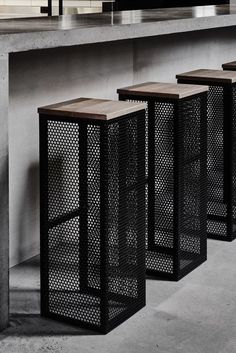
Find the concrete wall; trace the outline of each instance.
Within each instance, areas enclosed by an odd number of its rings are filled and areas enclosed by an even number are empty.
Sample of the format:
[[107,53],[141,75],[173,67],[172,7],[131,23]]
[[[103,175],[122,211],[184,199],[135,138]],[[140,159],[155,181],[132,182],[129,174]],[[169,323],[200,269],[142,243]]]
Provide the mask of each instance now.
[[134,45],[134,82],[140,82],[146,80],[155,80],[171,82],[175,82],[175,74],[200,68],[206,68],[221,69],[222,63],[236,60],[236,29],[229,28],[227,29],[218,29],[205,31],[171,35],[167,36],[137,40]]
[[53,50],[49,50],[16,54],[10,54],[10,110],[9,114],[10,168],[10,266],[14,265],[39,253],[39,214],[38,205],[39,201],[38,182],[38,130],[37,107],[63,100],[84,96],[116,99],[116,88],[148,80],[174,82],[176,73],[198,68],[220,68],[224,61],[236,60],[236,29],[229,28],[220,30],[211,30],[203,32],[174,35],[129,41]]

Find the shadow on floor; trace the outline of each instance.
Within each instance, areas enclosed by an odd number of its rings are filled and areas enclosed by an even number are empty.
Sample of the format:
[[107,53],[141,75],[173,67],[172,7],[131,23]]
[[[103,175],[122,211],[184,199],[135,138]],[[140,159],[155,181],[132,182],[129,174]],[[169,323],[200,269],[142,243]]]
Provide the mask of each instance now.
[[41,317],[40,314],[24,314],[12,313],[10,316],[10,320],[9,327],[3,331],[0,335],[0,340],[7,336],[80,336],[97,335],[97,332],[87,330],[67,324],[65,324],[52,320]]
[[164,278],[156,276],[146,275],[146,280],[152,280],[164,282],[177,282],[176,280],[167,278]]
[[35,336],[80,336],[97,335],[98,333],[69,324],[50,319],[45,318],[40,315],[40,288],[39,281],[40,263],[39,256],[37,256],[20,264],[10,269],[10,314],[9,327],[0,333],[0,341],[9,336],[28,336],[26,337]]

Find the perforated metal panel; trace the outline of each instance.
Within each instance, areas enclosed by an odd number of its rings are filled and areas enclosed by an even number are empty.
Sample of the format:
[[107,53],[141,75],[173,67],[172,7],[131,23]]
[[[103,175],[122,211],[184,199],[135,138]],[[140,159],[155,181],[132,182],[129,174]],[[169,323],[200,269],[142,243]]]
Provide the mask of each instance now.
[[[209,85],[208,100],[208,112],[207,116],[208,122],[208,160],[207,164],[208,180],[208,205],[207,210],[208,216],[207,227],[208,237],[219,240],[232,241],[236,236],[236,204],[235,195],[236,165],[235,133],[236,123],[235,107],[236,103],[235,85],[218,83],[209,81],[208,82],[195,80],[194,84]],[[188,83],[183,78],[177,82]]]
[[68,321],[106,333],[125,320],[145,305],[145,112],[141,111],[107,122],[101,122],[89,120],[71,120],[61,117],[40,116],[41,226],[41,309],[42,315],[64,321]]
[[148,146],[148,153],[146,153],[146,174],[148,178],[146,186],[146,262],[147,274],[177,280],[185,275],[206,260],[206,232],[207,182],[206,174],[207,142],[206,93],[180,100],[169,100],[138,96],[128,96],[123,94],[118,97],[122,100],[139,101],[148,101],[148,107],[146,114],[146,125],[148,132],[145,139]]
[[233,85],[232,88],[232,209],[233,207],[232,214],[233,219],[232,234],[232,239],[233,241],[236,237],[236,85]]
[[179,122],[178,126],[179,134],[179,154],[178,158],[179,168],[179,173],[178,180],[179,184],[178,193],[178,219],[177,219],[179,239],[179,264],[182,275],[188,271],[188,267],[191,269],[206,260],[207,248],[207,234],[206,230],[207,220],[207,121],[206,116],[207,96],[205,94],[196,98],[180,101],[178,114]]

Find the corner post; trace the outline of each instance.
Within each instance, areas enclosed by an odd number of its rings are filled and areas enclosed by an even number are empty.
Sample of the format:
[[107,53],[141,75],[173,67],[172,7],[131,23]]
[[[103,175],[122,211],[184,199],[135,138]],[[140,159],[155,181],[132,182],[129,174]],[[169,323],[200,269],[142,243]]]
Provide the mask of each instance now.
[[9,159],[8,136],[8,118],[9,96],[9,54],[0,54],[0,131],[0,331],[7,327],[9,318],[9,176],[8,167]]

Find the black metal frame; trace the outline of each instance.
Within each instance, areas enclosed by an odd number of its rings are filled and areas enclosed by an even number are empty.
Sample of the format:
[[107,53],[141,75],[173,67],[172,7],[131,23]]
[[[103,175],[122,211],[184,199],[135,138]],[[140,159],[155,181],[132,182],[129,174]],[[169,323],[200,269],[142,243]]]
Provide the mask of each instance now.
[[[144,135],[145,125],[145,110],[107,121],[83,119],[74,119],[57,116],[40,115],[40,206],[41,262],[41,314],[46,317],[76,324],[103,333],[107,333],[145,306],[145,166],[145,139]],[[62,206],[50,199],[50,188],[57,183],[66,183],[62,180],[71,175],[75,178],[74,170],[78,153],[79,196],[75,193],[71,196],[79,199],[79,207],[65,213],[61,211],[67,207],[63,203],[63,195],[56,195]],[[54,162],[52,153],[63,153],[66,146],[56,144],[61,140],[68,144],[75,164],[70,166],[66,176],[60,175],[60,166],[58,160]],[[69,243],[60,251],[55,243],[55,236],[51,232],[59,227],[63,227],[56,236],[69,236]],[[70,222],[79,218],[79,228],[70,228]],[[73,253],[67,247],[78,249],[79,257],[73,258]],[[66,282],[72,270],[74,274],[74,281]],[[59,132],[56,126],[66,123]],[[94,168],[89,170],[88,163],[94,163]],[[93,320],[94,309],[96,310],[97,320]],[[51,173],[52,169],[55,174],[55,184]],[[73,129],[79,130],[77,139]],[[96,172],[96,180],[88,179],[93,177]],[[63,141],[63,136],[67,136],[67,142]],[[63,193],[63,188],[59,187],[59,192]],[[96,203],[99,198],[99,207]],[[66,257],[62,259],[64,252]],[[96,243],[91,243],[95,239]]]
[[210,5],[225,4],[229,4],[229,0],[173,0],[137,0],[116,0],[115,2],[111,3],[107,2],[103,2],[103,10],[104,12],[111,11],[134,10],[139,9],[144,9],[165,8],[182,7],[197,6]]
[[[119,94],[119,100],[139,101],[148,102],[148,107],[146,114],[146,129],[149,131],[146,134],[146,142],[148,146],[147,166],[146,176],[149,175],[146,181],[148,188],[148,193],[146,201],[146,216],[148,219],[146,223],[146,271],[147,275],[174,280],[179,280],[201,264],[207,259],[207,246],[206,227],[207,221],[206,217],[207,213],[207,172],[206,168],[207,162],[207,121],[206,117],[207,97],[206,93],[203,93],[179,100],[123,94]],[[165,143],[172,145],[173,159],[172,172],[173,182],[166,181],[167,187],[172,187],[171,183],[173,183],[173,213],[172,218],[173,224],[172,233],[173,241],[172,245],[165,246],[156,244],[155,232],[161,231],[156,224],[157,220],[164,219],[164,214],[156,214],[155,207],[155,200],[156,196],[155,187],[155,168],[157,168],[155,157],[157,150],[161,153],[165,151],[165,147],[160,143],[158,147],[155,138],[155,134],[162,136],[165,132],[157,129],[156,122],[162,120],[163,111],[155,111],[155,104],[162,104],[165,111],[165,107],[171,106],[173,110],[171,114],[172,128],[172,136],[165,136]],[[186,198],[188,197],[186,189],[186,182],[184,175],[187,164],[184,148],[187,131],[185,125],[186,119],[191,116],[195,117],[195,113],[199,115],[198,143],[200,144],[200,152],[198,156],[191,157],[189,160],[190,166],[199,161],[200,167],[200,173],[197,179],[199,189],[199,193],[195,195],[198,203],[198,210],[191,221],[200,223],[199,229],[189,233],[189,237],[199,241],[199,252],[195,255],[193,248],[189,252],[183,250],[181,243],[184,224],[188,220],[183,217]],[[200,99],[199,109],[198,114],[191,106],[191,111],[186,109],[186,105],[196,99]],[[153,262],[155,269],[151,268],[148,259],[150,254],[154,256]],[[181,262],[182,257],[190,260],[188,265],[182,267]],[[168,201],[163,200],[163,209],[168,206]],[[167,260],[173,264],[166,267]],[[160,174],[162,168],[159,166]],[[165,155],[161,158],[165,159]],[[195,216],[196,220],[192,220]]]
[[[236,226],[236,198],[235,187],[234,185],[236,181],[236,161],[234,136],[236,131],[236,84],[231,84],[207,80],[196,79],[190,82],[193,84],[206,85],[210,87],[208,95],[208,125],[211,119],[217,119],[217,116],[211,112],[211,107],[214,103],[210,99],[210,93],[213,97],[215,92],[209,93],[217,87],[222,89],[222,94],[217,93],[215,96],[215,100],[222,100],[223,104],[221,108],[224,116],[218,116],[218,119],[223,119],[221,121],[223,128],[215,132],[220,135],[223,142],[222,147],[223,158],[222,159],[222,168],[221,173],[223,173],[222,197],[222,205],[225,204],[226,210],[221,214],[208,211],[208,238],[232,242],[236,237],[236,228],[234,231],[234,223]],[[219,226],[218,233],[209,231],[211,223],[214,223],[216,231],[217,229],[217,223]],[[208,128],[208,141],[211,141],[217,137],[210,134]],[[179,83],[188,83],[191,81],[180,78],[178,80]],[[208,184],[210,184],[210,177],[208,171]],[[225,232],[220,228],[225,224]],[[210,202],[210,196],[208,196],[208,207]],[[208,161],[208,168],[209,166],[209,159]]]
[[[41,13],[47,13],[49,17],[53,15],[52,12],[52,0],[48,0],[48,5],[46,6],[41,6]],[[58,0],[59,16],[63,15],[63,0]]]

